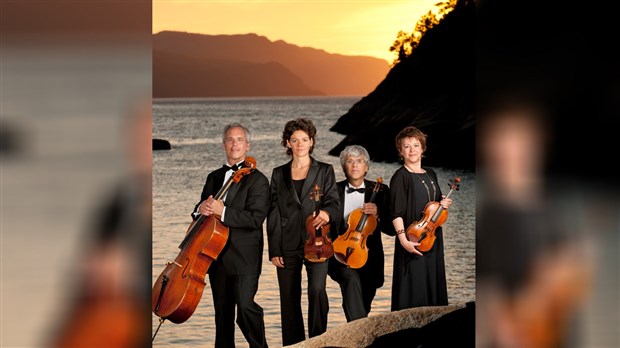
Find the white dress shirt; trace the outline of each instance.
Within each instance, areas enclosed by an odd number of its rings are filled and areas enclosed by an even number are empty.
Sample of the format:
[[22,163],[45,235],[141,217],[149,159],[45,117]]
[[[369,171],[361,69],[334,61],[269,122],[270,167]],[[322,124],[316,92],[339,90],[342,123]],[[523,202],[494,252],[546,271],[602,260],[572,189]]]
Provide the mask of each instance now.
[[347,194],[347,190],[349,187],[356,188],[365,188],[365,184],[363,181],[360,187],[354,187],[349,183],[347,183],[347,187],[345,189],[344,217],[345,221],[348,220],[349,215],[353,210],[358,209],[363,207],[364,202],[365,198],[365,194],[360,192],[355,191]]
[[[224,184],[222,185],[225,185],[230,178],[230,177],[236,172],[231,169],[229,169],[225,174],[224,180]],[[224,206],[221,216],[221,222],[225,221],[225,218],[226,206]],[[220,200],[225,201],[226,197],[227,197],[228,189],[224,194]],[[239,167],[241,167],[244,161],[245,160],[243,160],[235,164]]]

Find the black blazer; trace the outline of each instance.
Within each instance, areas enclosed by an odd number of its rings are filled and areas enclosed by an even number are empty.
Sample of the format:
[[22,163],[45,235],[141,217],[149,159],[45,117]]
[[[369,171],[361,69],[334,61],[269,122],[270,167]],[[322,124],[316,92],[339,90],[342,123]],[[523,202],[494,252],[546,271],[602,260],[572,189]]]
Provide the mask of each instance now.
[[[381,236],[381,232],[391,235],[395,234],[394,228],[391,219],[389,200],[390,196],[389,187],[384,184],[380,184],[380,188],[375,197],[374,202],[378,207],[379,220],[376,229],[368,238],[366,245],[368,249],[368,259],[365,265],[357,270],[373,285],[377,288],[381,287],[384,282],[384,251]],[[339,215],[342,219],[337,230],[337,236],[332,230],[332,240],[345,233],[348,228],[348,221],[343,219],[344,209],[345,190],[347,186],[347,179],[337,183],[339,198],[341,203]],[[330,258],[329,276],[335,281],[340,282],[340,273],[336,269],[347,267],[334,258]],[[364,180],[365,186],[365,202],[369,202],[373,192],[376,182],[368,180]]]
[[305,225],[306,220],[315,211],[315,202],[310,197],[310,193],[315,184],[319,186],[323,195],[320,202],[320,209],[326,211],[330,216],[330,228],[334,228],[339,223],[340,203],[337,192],[334,169],[331,164],[320,162],[311,157],[311,164],[302,187],[301,201],[293,186],[291,174],[291,161],[273,169],[270,185],[271,199],[270,211],[267,220],[267,230],[270,259],[276,256],[292,255],[296,254],[303,255],[304,244],[308,237]]
[[[269,206],[269,183],[267,177],[258,170],[241,178],[239,183],[232,183],[229,189],[224,203],[226,207],[222,223],[229,228],[229,234],[227,242],[216,262],[221,262],[228,274],[261,274],[262,258],[264,245],[263,232],[263,223],[267,215]],[[200,200],[193,211],[198,209],[199,204],[211,195],[215,196],[224,184],[226,168],[220,168],[209,174],[204,185]]]

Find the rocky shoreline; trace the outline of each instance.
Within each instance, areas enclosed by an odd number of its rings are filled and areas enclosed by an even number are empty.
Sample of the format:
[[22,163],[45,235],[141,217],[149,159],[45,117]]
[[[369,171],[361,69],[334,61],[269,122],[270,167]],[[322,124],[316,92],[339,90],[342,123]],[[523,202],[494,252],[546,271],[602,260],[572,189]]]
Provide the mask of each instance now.
[[468,302],[443,306],[421,307],[407,309],[376,315],[353,321],[329,330],[321,335],[287,347],[296,348],[343,347],[377,347],[384,346],[388,347],[401,346],[445,347],[450,341],[459,342],[460,347],[473,347],[475,343],[475,317],[474,302]]

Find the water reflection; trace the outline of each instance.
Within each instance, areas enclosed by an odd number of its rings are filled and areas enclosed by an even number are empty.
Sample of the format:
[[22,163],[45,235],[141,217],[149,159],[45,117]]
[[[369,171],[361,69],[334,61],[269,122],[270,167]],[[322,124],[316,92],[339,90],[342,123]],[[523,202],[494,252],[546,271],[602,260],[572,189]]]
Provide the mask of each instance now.
[[[159,276],[167,259],[173,260],[179,252],[178,245],[190,222],[189,213],[196,203],[207,173],[220,166],[223,160],[220,143],[200,140],[216,137],[224,125],[231,122],[250,123],[253,136],[252,147],[249,155],[257,159],[257,168],[269,177],[273,168],[287,160],[278,141],[282,127],[293,115],[302,114],[313,119],[317,128],[317,146],[314,152],[317,159],[334,165],[337,180],[345,179],[338,158],[327,155],[328,151],[344,137],[329,131],[340,115],[344,114],[359,98],[299,98],[252,100],[203,99],[192,101],[154,101],[153,136],[170,140],[173,151],[155,151],[153,158],[153,282]],[[449,218],[444,225],[448,294],[450,303],[472,301],[475,297],[475,205],[476,187],[474,174],[437,168],[439,184],[447,189],[450,178],[459,175],[462,179],[461,190],[453,192],[453,203]],[[194,315],[181,326],[165,321],[156,337],[153,346],[180,347],[190,345],[198,347],[213,347],[215,330],[211,295],[207,285]],[[262,270],[256,301],[264,309],[267,340],[270,346],[281,346],[281,331],[278,287],[275,268],[268,259],[267,247],[265,245]],[[385,283],[377,292],[370,316],[390,311],[392,265],[395,239],[382,234],[385,256]],[[328,329],[347,322],[343,311],[339,285],[328,277],[327,290],[330,306],[328,317]],[[372,163],[367,178],[382,177],[387,183],[399,164]],[[237,327],[235,344],[242,346],[248,345]],[[307,296],[303,288],[302,301],[303,316],[307,319]],[[152,326],[154,331],[158,324],[157,317],[153,315]],[[302,285],[307,283],[305,272],[302,272]],[[239,115],[254,115],[249,117],[231,115],[231,109]]]

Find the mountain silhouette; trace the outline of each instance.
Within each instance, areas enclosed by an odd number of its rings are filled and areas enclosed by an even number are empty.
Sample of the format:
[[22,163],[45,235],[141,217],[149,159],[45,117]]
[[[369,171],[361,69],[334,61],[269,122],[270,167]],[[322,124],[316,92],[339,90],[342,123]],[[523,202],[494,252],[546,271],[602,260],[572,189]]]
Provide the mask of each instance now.
[[[214,64],[218,62],[233,61],[259,64],[278,63],[300,78],[311,90],[320,91],[327,95],[364,95],[370,92],[385,76],[389,69],[389,64],[384,60],[378,58],[363,56],[349,56],[329,53],[323,50],[290,44],[280,40],[273,42],[265,37],[254,34],[232,35],[209,35],[171,31],[163,31],[153,35],[153,50],[182,55],[201,60],[205,63]],[[239,91],[238,96],[247,95]],[[279,89],[285,89],[288,87],[283,85]],[[305,94],[294,92],[300,96]],[[285,95],[295,95],[291,92]],[[154,75],[159,72],[154,70]]]
[[153,51],[153,98],[193,97],[219,97],[242,96],[286,96],[309,95],[323,95],[322,92],[311,89],[298,77],[280,64],[275,62],[265,63],[251,63],[240,61],[216,59],[199,59],[166,52]]
[[382,82],[369,94],[353,105],[347,113],[340,117],[331,130],[347,136],[328,153],[337,156],[348,145],[356,144],[364,146],[368,151],[372,160],[379,162],[398,162],[399,158],[395,145],[395,137],[400,130],[409,125],[416,126],[428,135],[424,165],[450,168],[475,169],[474,73],[475,63],[474,41],[475,33],[475,1],[466,0],[457,2],[455,8],[444,16],[439,23],[427,31],[411,54],[393,67]]

